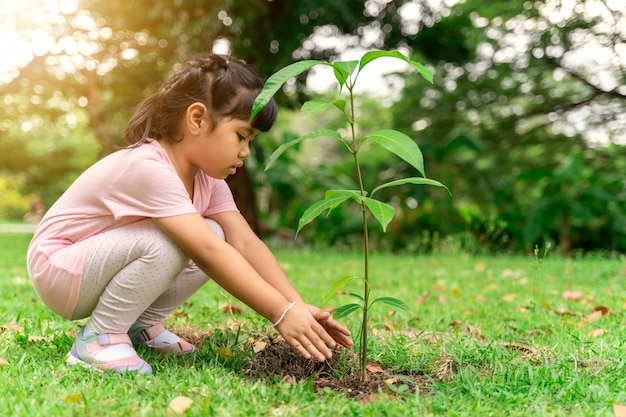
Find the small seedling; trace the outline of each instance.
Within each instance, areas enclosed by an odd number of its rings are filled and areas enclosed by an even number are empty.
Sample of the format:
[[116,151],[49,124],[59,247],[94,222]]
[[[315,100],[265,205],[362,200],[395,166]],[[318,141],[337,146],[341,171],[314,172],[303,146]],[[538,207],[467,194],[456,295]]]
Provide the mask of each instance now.
[[[283,144],[272,153],[264,170],[270,169],[280,155],[290,148],[306,140],[324,136],[336,138],[353,157],[358,189],[326,190],[325,198],[312,204],[300,217],[296,235],[307,224],[324,212],[330,213],[334,209],[345,202],[352,201],[359,205],[362,215],[364,264],[364,277],[357,277],[363,280],[364,287],[362,295],[350,293],[358,302],[341,306],[335,313],[335,317],[339,318],[360,310],[363,312],[360,330],[360,351],[359,355],[360,379],[367,380],[367,356],[368,316],[370,308],[377,303],[387,304],[394,308],[409,309],[405,303],[397,299],[389,297],[381,297],[370,300],[368,214],[372,214],[385,231],[394,216],[394,208],[386,203],[373,198],[376,193],[385,188],[406,184],[431,185],[446,188],[442,183],[425,177],[423,156],[418,146],[413,139],[401,132],[389,129],[376,130],[361,137],[357,135],[354,101],[354,88],[360,73],[370,63],[376,59],[384,57],[400,59],[406,62],[429,82],[433,80],[431,72],[421,63],[413,61],[398,51],[371,51],[364,54],[359,61],[331,62],[316,60],[307,60],[294,63],[279,70],[268,79],[254,103],[250,120],[266,105],[285,82],[317,65],[324,65],[332,67],[335,77],[339,84],[339,95],[346,88],[348,99],[339,99],[332,101],[314,100],[303,103],[302,112],[306,114],[316,114],[332,108],[340,111],[347,121],[349,137],[344,138],[340,131],[325,129],[317,130]],[[396,180],[378,185],[369,192],[365,190],[359,159],[359,153],[367,141],[373,142],[398,156],[418,171],[421,177],[412,177]],[[347,277],[337,282],[334,286],[337,290],[355,277]]]

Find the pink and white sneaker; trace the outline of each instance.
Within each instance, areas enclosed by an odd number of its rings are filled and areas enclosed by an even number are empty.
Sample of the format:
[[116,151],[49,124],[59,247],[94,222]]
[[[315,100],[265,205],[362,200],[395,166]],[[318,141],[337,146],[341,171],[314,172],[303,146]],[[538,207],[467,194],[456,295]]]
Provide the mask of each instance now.
[[129,372],[148,375],[152,375],[152,369],[150,365],[137,355],[127,334],[97,334],[90,336],[84,336],[85,325],[78,334],[72,347],[67,356],[66,363],[69,365],[80,365],[93,368],[104,371],[113,371],[119,373]]

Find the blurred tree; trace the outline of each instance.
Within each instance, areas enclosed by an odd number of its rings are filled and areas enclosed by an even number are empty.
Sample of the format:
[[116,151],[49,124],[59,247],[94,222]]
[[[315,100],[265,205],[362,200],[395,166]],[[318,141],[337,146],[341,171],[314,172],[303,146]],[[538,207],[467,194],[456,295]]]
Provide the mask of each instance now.
[[[427,172],[454,188],[454,199],[407,187],[405,195],[394,195],[405,223],[395,225],[398,237],[418,226],[452,234],[468,228],[487,243],[525,247],[534,243],[526,240],[554,231],[557,224],[542,224],[538,233],[530,233],[528,210],[533,196],[548,177],[533,182],[526,173],[540,169],[555,176],[562,161],[577,153],[589,164],[597,146],[624,138],[625,113],[624,3],[613,0],[511,2],[502,0],[489,1],[355,0],[292,1],[282,0],[175,0],[167,3],[141,0],[83,0],[74,8],[71,2],[46,2],[42,8],[31,9],[26,3],[11,3],[11,12],[1,16],[3,26],[12,28],[34,43],[34,58],[12,73],[13,78],[0,84],[0,155],[13,155],[2,160],[2,168],[11,171],[47,164],[53,159],[58,170],[71,168],[63,165],[77,149],[65,147],[63,153],[55,149],[70,132],[92,132],[99,142],[102,156],[121,145],[121,131],[138,101],[158,86],[175,64],[196,51],[224,50],[251,63],[265,76],[294,60],[338,57],[347,50],[401,48],[434,67],[437,78],[434,86],[406,79],[403,99],[394,109],[394,126],[416,138],[426,154]],[[258,230],[254,200],[249,178],[232,187],[248,220]],[[49,143],[38,152],[53,158],[33,159],[31,124],[49,132]],[[303,78],[287,86],[294,93],[279,97],[284,106],[296,106],[304,97]],[[611,214],[624,209],[623,184],[614,191]],[[607,162],[622,154],[621,147],[606,153]],[[83,113],[76,125],[67,115]],[[604,224],[620,225],[615,215]],[[263,146],[257,148],[257,158],[264,159]],[[597,164],[590,165],[593,174],[583,177],[592,180]],[[373,158],[373,168],[383,166]]]
[[[393,2],[395,7],[387,11],[389,4],[359,0],[292,1],[284,0],[195,0],[164,2],[141,0],[85,0],[66,10],[58,9],[56,3],[48,2],[36,13],[32,13],[27,4],[10,6],[12,13],[3,16],[3,23],[36,42],[36,56],[16,72],[12,81],[0,86],[0,95],[37,96],[35,106],[56,97],[62,108],[47,105],[46,110],[52,119],[79,107],[87,112],[89,126],[101,144],[103,155],[120,146],[123,127],[139,100],[158,86],[175,63],[196,52],[211,50],[217,46],[254,65],[261,74],[269,75],[294,59],[323,57],[329,58],[351,47],[385,47],[384,37],[401,32],[402,21],[396,17],[396,8],[409,1]],[[253,190],[246,169],[229,180],[239,205],[253,227],[258,230]],[[6,131],[15,124],[9,113],[15,112],[10,103],[0,112],[0,129]],[[23,120],[32,110],[32,106],[27,105],[17,110]],[[392,47],[403,44],[405,36],[394,35]],[[341,41],[326,45],[320,44],[319,39],[331,37]],[[369,36],[372,31],[378,36]]]
[[[465,43],[475,54],[443,55],[436,64],[436,81],[433,87],[409,80],[395,114],[396,127],[420,138],[432,176],[453,185],[454,202],[440,218],[455,219],[449,224],[430,225],[449,234],[464,216],[468,228],[495,246],[498,239],[504,239],[504,244],[528,250],[545,238],[556,240],[565,254],[573,247],[590,248],[583,236],[601,230],[606,239],[595,241],[596,247],[624,251],[624,228],[614,228],[623,221],[625,209],[623,174],[619,179],[604,171],[615,169],[625,153],[626,131],[626,6],[619,2],[589,0],[576,2],[553,0],[514,3],[498,1],[488,3],[468,0],[453,8],[452,15],[469,16],[471,24],[463,28]],[[435,25],[436,38],[446,38],[445,26]],[[611,205],[617,210],[601,210]],[[466,207],[474,207],[468,217]],[[445,200],[435,206],[446,207]]]

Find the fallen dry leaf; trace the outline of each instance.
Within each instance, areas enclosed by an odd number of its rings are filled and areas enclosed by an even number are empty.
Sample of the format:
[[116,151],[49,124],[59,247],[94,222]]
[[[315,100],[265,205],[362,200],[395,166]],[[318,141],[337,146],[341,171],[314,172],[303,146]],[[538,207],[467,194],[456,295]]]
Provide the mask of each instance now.
[[23,277],[19,276],[11,279],[11,283],[14,285],[24,285],[28,283],[29,281]]
[[604,314],[601,312],[603,311],[596,311],[592,313],[586,316],[585,316],[584,320],[585,320],[588,322],[592,322],[597,320],[603,316]]
[[388,320],[385,318],[383,318],[385,325],[385,326],[388,330],[393,331],[395,330],[395,326]]
[[517,296],[517,294],[505,294],[502,299],[506,302],[510,302],[514,301],[514,300]]
[[480,272],[484,271],[485,269],[485,264],[483,263],[477,263],[475,266],[475,271]]
[[193,403],[193,400],[187,397],[183,396],[179,396],[170,401],[167,409],[167,413],[169,417],[176,415],[180,416],[184,414],[190,407]]
[[430,293],[427,293],[423,295],[415,300],[416,303],[420,304],[425,302],[429,297]]
[[543,359],[544,355],[541,351],[534,348],[530,346],[524,344],[513,342],[506,342],[502,345],[509,349],[519,352],[520,356],[525,359],[534,362],[539,362]]
[[613,408],[614,416],[617,417],[626,417],[626,405],[620,404],[613,404]]
[[0,366],[9,366],[9,362],[4,358],[0,358]]
[[555,313],[561,315],[567,315],[581,317],[584,315],[580,312],[575,312],[563,307],[558,307],[554,309],[554,311]]
[[595,308],[594,306],[594,311],[598,312],[602,312],[603,315],[608,315],[610,312],[609,308],[605,306],[596,306]]
[[375,393],[368,395],[361,399],[361,401],[363,404],[367,404],[371,402],[375,403],[379,401],[380,397],[380,394],[378,393]]
[[439,303],[443,304],[447,304],[448,302],[445,297],[444,297],[440,295],[439,295],[437,299]]
[[280,380],[283,382],[293,386],[297,385],[295,380],[294,379],[291,375],[286,375]]
[[565,291],[562,295],[562,299],[563,298],[567,300],[578,301],[582,299],[584,295],[583,291],[569,290]]
[[382,373],[384,372],[381,366],[376,364],[368,364],[366,367],[366,368],[369,372],[376,373]]
[[23,327],[18,325],[15,321],[16,320],[12,320],[6,324],[0,325],[0,332],[6,330],[12,330],[17,332],[21,332],[25,329]]
[[551,329],[544,327],[542,328],[535,328],[530,331],[525,335],[524,340],[528,340],[531,336],[539,332],[549,335],[553,333]]
[[40,336],[33,335],[29,335],[28,337],[28,341],[32,343],[35,343],[48,340],[49,338],[44,337]]
[[598,328],[600,329],[595,329],[589,332],[588,335],[593,337],[597,337],[602,335],[608,332],[608,330],[606,329]]
[[254,353],[258,353],[262,351],[266,348],[267,344],[266,342],[262,341],[258,341],[254,344],[253,349]]
[[463,334],[468,335],[478,340],[483,340],[484,342],[485,338],[479,328],[468,325],[467,324]]
[[393,384],[397,382],[398,380],[397,378],[393,377],[391,378],[389,378],[384,381],[385,383],[389,384]]

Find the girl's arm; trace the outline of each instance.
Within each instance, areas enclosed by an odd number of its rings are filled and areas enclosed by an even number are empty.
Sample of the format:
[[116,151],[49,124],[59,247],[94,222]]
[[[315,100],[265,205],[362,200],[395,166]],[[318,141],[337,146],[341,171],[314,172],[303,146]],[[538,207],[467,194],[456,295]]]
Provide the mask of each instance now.
[[[239,212],[224,212],[210,217],[221,225],[225,233],[226,241],[234,247],[249,263],[263,279],[276,289],[289,301],[305,302],[293,286],[274,255],[265,244],[252,230],[247,222]],[[353,344],[348,330],[338,322],[330,317],[330,313],[313,306],[307,306],[311,312],[335,341],[348,348]]]
[[288,301],[298,301],[303,302],[301,296],[293,286],[289,280],[276,259],[269,249],[257,236],[252,230],[242,215],[238,212],[224,212],[210,217],[218,222],[223,229],[226,237],[226,241],[238,251],[248,262],[266,281],[280,292]]
[[[270,321],[275,322],[291,303],[282,292],[266,281],[234,247],[223,241],[213,232],[200,215],[195,213],[184,215],[154,219],[155,223],[178,243],[200,268],[219,285]],[[285,315],[278,329],[286,341],[307,358],[312,356],[321,361],[332,356],[330,349],[336,345],[334,340],[303,303],[299,303]]]

